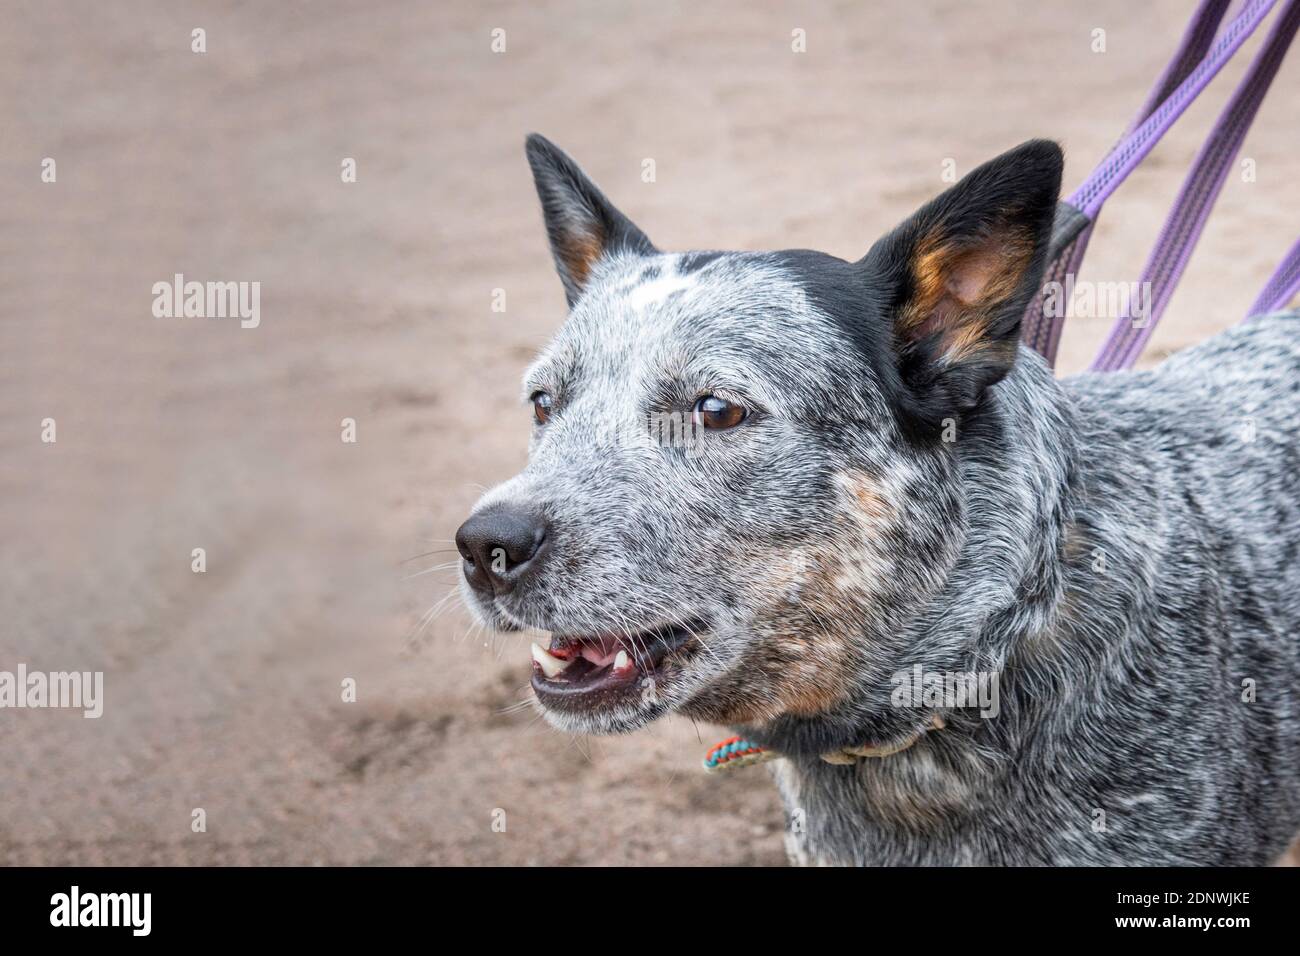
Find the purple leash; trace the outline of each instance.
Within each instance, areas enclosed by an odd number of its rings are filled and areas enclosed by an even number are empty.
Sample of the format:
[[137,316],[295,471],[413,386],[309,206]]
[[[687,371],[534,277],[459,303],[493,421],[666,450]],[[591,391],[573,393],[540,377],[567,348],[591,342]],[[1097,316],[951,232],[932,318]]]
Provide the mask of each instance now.
[[[1265,17],[1277,0],[1250,0],[1215,40],[1213,35],[1226,9],[1225,0],[1203,0],[1192,20],[1175,55],[1146,100],[1144,112],[1154,103],[1159,104],[1109,152],[1087,180],[1064,202],[1059,205],[1045,281],[1063,282],[1066,276],[1076,272],[1085,251],[1091,227],[1106,199],[1142,160]],[[1039,295],[1026,312],[1021,338],[1053,362],[1067,309],[1059,315],[1043,315],[1043,296]],[[1260,98],[1276,70],[1275,65],[1259,91]],[[1249,86],[1256,72],[1253,68],[1243,87]],[[1208,44],[1209,52],[1197,59]],[[1288,10],[1296,4],[1289,0]]]
[[1208,54],[1159,107],[1117,146],[1087,180],[1071,195],[1068,202],[1090,219],[1094,218],[1107,198],[1139,164],[1266,16],[1277,0],[1249,0],[1241,12],[1225,29]]
[[1132,368],[1169,302],[1262,101],[1300,24],[1300,0],[1286,0],[1265,42],[1211,132],[1191,168],[1138,282],[1139,296],[1149,290],[1145,297],[1146,315],[1135,316],[1128,301],[1091,368],[1097,372]]
[[1125,136],[1152,114],[1163,102],[1169,98],[1188,75],[1205,56],[1217,33],[1231,0],[1202,0],[1187,27],[1174,55],[1153,87],[1135,119],[1125,131]]
[[[1202,0],[1171,59],[1149,93],[1145,102],[1120,139],[1107,154],[1108,159],[1130,134],[1172,95],[1204,57],[1214,38],[1231,0]],[[1096,221],[1096,214],[1071,239],[1068,235],[1054,238],[1043,280],[1045,287],[1050,281],[1064,287],[1068,276],[1077,275]],[[1045,295],[1032,298],[1022,321],[1022,341],[1042,354],[1054,365],[1065,316],[1044,318]],[[1073,210],[1062,209],[1062,230],[1068,233]]]
[[1300,291],[1300,239],[1290,249],[1258,297],[1247,312],[1247,320],[1279,310],[1284,306]]

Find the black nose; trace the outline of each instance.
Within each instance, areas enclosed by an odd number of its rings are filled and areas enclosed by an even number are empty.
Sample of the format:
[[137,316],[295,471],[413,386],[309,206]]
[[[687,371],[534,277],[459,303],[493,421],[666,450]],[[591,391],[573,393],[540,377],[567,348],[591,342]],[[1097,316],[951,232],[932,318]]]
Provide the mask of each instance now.
[[469,583],[477,590],[492,593],[506,593],[536,562],[536,557],[547,537],[547,526],[540,516],[526,509],[507,505],[497,505],[471,517],[456,532],[455,543],[465,562],[464,572]]

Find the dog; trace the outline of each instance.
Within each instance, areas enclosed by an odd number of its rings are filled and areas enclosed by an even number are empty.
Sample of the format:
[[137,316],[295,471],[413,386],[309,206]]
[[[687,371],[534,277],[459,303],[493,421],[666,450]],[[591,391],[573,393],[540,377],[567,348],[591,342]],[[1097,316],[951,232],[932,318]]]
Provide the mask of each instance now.
[[[570,314],[524,378],[523,399],[534,420],[527,468],[485,494],[457,533],[466,603],[491,628],[551,631],[549,646],[533,645],[533,694],[548,722],[573,734],[629,733],[670,712],[728,726],[767,754],[788,814],[787,850],[795,863],[873,865],[1258,865],[1276,861],[1300,827],[1300,315],[1273,315],[1221,334],[1146,371],[1056,378],[1042,358],[1019,343],[1021,315],[1040,288],[1062,173],[1062,150],[1051,141],[1029,141],[975,169],[851,262],[813,251],[661,253],[553,143],[533,134],[525,146]],[[974,675],[996,687],[996,708],[916,689],[955,688],[932,675]]]

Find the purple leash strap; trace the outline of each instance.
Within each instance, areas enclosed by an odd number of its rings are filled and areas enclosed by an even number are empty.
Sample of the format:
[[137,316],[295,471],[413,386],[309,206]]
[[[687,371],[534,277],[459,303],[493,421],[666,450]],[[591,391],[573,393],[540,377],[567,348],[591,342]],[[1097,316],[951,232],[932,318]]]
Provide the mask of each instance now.
[[[1150,91],[1142,107],[1126,129],[1124,135],[1107,153],[1108,158],[1125,138],[1156,110],[1178,87],[1204,57],[1230,4],[1230,0],[1202,0],[1186,29],[1174,54]],[[1044,288],[1051,282],[1064,288],[1070,275],[1077,275],[1088,246],[1095,223],[1095,216],[1089,221],[1069,207],[1063,205],[1058,211],[1060,226],[1053,238],[1043,280]],[[1050,364],[1054,366],[1066,315],[1044,316],[1046,295],[1039,295],[1032,298],[1022,319],[1022,341],[1045,356]],[[1084,219],[1082,224],[1073,220]]]
[[[1143,110],[1158,101],[1158,105],[1116,145],[1082,185],[1059,208],[1045,281],[1064,282],[1065,276],[1075,273],[1083,257],[1091,227],[1106,199],[1143,159],[1264,18],[1277,0],[1250,0],[1215,40],[1215,31],[1228,5],[1222,0],[1203,0],[1188,28],[1175,55],[1147,99]],[[1043,316],[1044,296],[1035,296],[1022,321],[1022,340],[1042,353],[1053,364],[1066,311],[1054,316]],[[1208,45],[1209,53],[1199,56]]]
[[1265,42],[1219,118],[1193,164],[1139,280],[1138,293],[1144,300],[1145,314],[1134,317],[1131,300],[1126,303],[1091,368],[1094,372],[1132,368],[1169,302],[1262,101],[1300,24],[1300,0],[1286,0]]
[[1258,297],[1247,312],[1247,320],[1281,310],[1300,290],[1300,239],[1290,249]]
[[1174,55],[1150,91],[1146,100],[1125,134],[1129,133],[1152,114],[1177,88],[1203,58],[1216,36],[1220,24],[1232,0],[1202,0],[1187,27]]
[[1068,199],[1069,204],[1093,219],[1109,196],[1142,160],[1267,15],[1276,0],[1249,0],[1241,12],[1224,30],[1207,55],[1162,104],[1115,148],[1095,171]]

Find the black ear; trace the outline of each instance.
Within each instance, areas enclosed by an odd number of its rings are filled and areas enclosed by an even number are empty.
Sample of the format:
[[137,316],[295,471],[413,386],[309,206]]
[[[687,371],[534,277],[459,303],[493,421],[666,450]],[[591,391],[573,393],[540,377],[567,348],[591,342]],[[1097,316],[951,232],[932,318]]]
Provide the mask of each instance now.
[[877,243],[862,261],[871,283],[886,294],[898,368],[917,417],[930,424],[973,408],[987,388],[1008,373],[1015,360],[1023,311],[1041,283],[1064,161],[1057,143],[1032,139],[977,168]]
[[570,307],[578,300],[597,260],[621,251],[650,255],[656,251],[649,239],[611,204],[571,158],[545,138],[532,133],[526,140],[526,154],[532,170],[554,258]]

